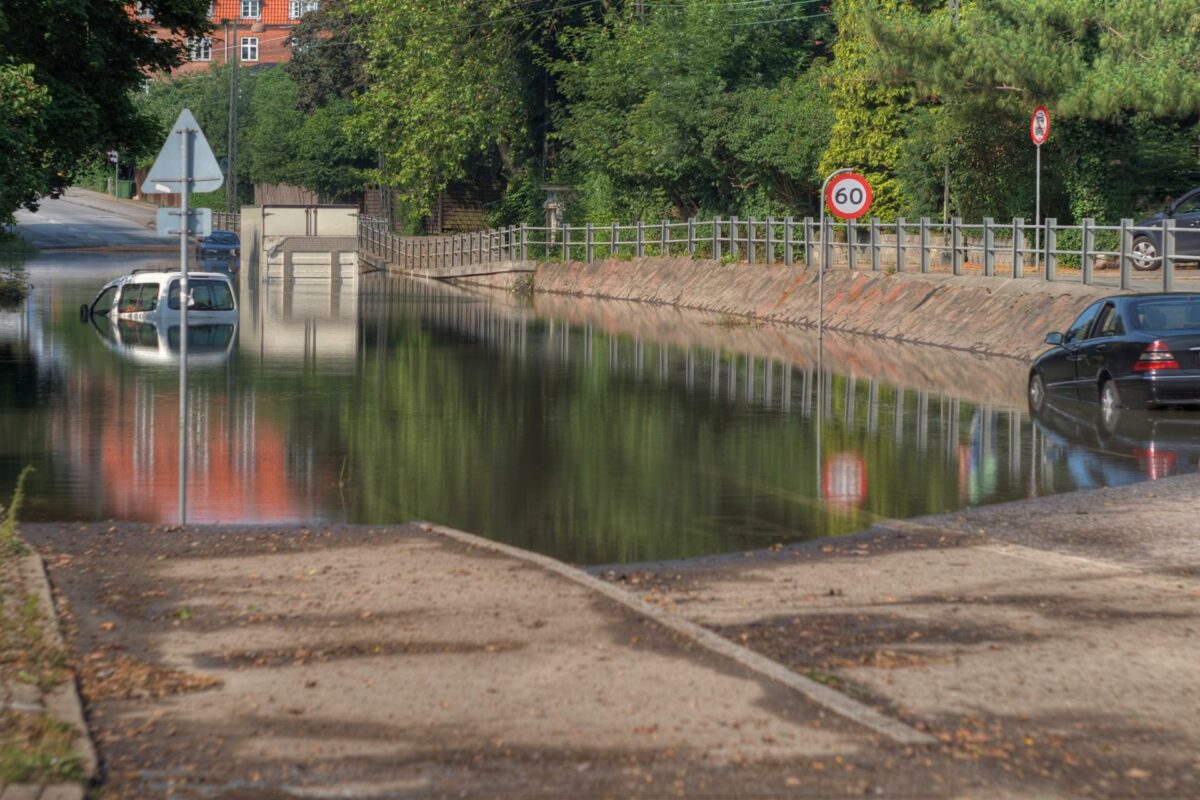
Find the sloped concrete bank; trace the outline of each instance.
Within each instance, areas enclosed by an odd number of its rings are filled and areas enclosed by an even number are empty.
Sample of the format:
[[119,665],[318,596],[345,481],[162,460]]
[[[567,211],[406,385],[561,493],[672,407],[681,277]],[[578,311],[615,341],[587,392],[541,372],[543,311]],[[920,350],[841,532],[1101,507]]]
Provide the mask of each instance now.
[[[1113,292],[1111,288],[1045,282],[1035,278],[1014,279],[930,274],[853,272],[834,268],[826,274],[825,319],[829,329],[1023,359],[1030,358],[1045,348],[1042,342],[1046,332],[1064,329],[1089,302]],[[723,265],[716,261],[658,257],[639,259],[538,265],[534,279],[534,291],[668,305],[777,322],[816,326],[818,315],[818,286],[816,273],[799,267]],[[462,281],[510,288],[521,275],[476,276]]]

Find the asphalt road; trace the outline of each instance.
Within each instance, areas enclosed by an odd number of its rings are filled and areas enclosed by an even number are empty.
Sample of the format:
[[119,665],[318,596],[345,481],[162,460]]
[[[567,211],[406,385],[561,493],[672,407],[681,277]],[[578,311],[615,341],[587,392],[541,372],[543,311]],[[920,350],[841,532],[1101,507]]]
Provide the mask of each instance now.
[[126,250],[171,249],[173,240],[157,237],[153,225],[155,210],[149,206],[131,201],[117,200],[106,195],[77,188],[72,188],[60,199],[44,198],[38,212],[18,211],[16,217],[18,233],[40,250],[85,249]]

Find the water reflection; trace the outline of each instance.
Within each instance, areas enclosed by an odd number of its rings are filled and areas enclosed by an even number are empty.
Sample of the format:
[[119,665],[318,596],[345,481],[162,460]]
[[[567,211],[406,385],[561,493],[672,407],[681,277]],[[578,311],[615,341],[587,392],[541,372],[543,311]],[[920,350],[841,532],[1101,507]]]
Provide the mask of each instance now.
[[[135,363],[178,366],[181,359],[181,338],[178,320],[170,321],[160,320],[151,322],[129,319],[111,319],[109,315],[95,315],[88,320],[107,348],[121,357]],[[237,328],[237,324],[189,324],[187,339],[190,366],[197,367],[218,365],[225,362],[233,350]]]
[[[428,518],[584,563],[648,560],[737,550],[857,530],[879,516],[904,517],[1198,468],[1189,433],[1164,423],[1101,435],[1046,417],[1032,422],[1020,405],[1023,364],[828,335],[823,353],[803,330],[730,326],[672,310],[540,297],[532,306],[502,294],[483,295],[423,282],[372,278],[350,288],[324,283],[242,285],[239,329],[207,332],[211,361],[194,362],[190,401],[191,517],[198,521],[321,521],[379,523]],[[37,466],[27,516],[44,519],[124,518],[166,522],[174,519],[178,400],[171,331],[82,326],[73,311],[99,283],[56,272],[43,276],[34,267],[35,295],[19,314],[0,315],[0,487],[9,485],[26,462]]]

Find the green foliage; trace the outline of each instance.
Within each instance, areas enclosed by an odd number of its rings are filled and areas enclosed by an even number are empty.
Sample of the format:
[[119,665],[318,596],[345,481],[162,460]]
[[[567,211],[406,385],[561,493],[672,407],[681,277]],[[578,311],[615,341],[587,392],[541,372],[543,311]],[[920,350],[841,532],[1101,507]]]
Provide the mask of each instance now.
[[307,13],[292,30],[291,59],[283,68],[295,82],[299,109],[305,112],[313,112],[338,101],[349,101],[367,86],[365,66],[366,51],[357,39],[358,29],[351,11],[351,0],[324,0],[316,11]]
[[130,91],[141,85],[148,73],[167,71],[183,59],[183,37],[201,35],[207,31],[207,0],[149,0],[144,4],[160,24],[176,36],[152,39],[148,22],[130,13],[129,5],[111,0],[6,0],[0,10],[0,141],[4,148],[6,163],[0,167],[0,219],[6,220],[19,205],[36,206],[36,196],[69,185],[74,167],[91,155],[113,149],[133,153],[147,148],[150,130],[134,104]]
[[36,159],[27,157],[28,153],[36,153],[38,143],[45,133],[44,113],[50,102],[49,92],[35,80],[33,64],[10,66],[0,61],[0,151],[6,155],[0,162],[0,225],[13,223],[12,212],[21,207],[35,204],[37,195],[45,189],[45,171]]
[[[242,70],[238,77],[239,116],[238,120],[239,194],[244,201],[250,199],[254,182],[298,185],[334,202],[363,189],[365,172],[374,162],[369,150],[348,135],[346,121],[353,111],[351,101],[332,99],[328,104],[303,113],[298,88],[290,73],[281,69]],[[228,153],[228,110],[231,66],[222,66],[174,80],[153,82],[139,98],[139,105],[157,124],[162,139],[182,108],[191,108],[219,159]],[[192,196],[196,205],[224,210],[226,192],[220,191]],[[148,166],[155,154],[148,155],[141,165]]]
[[19,475],[14,491],[7,510],[0,506],[0,514],[4,515],[0,521],[0,555],[16,555],[23,554],[26,550],[25,546],[18,537],[17,527],[20,511],[24,501],[25,482],[33,470],[32,466],[26,466]]
[[0,271],[0,310],[9,310],[19,307],[25,300],[29,293],[29,287],[27,275],[20,262],[5,258],[0,254]]
[[825,53],[820,43],[829,24],[823,19],[776,23],[781,11],[770,6],[748,10],[706,0],[692,1],[655,7],[644,19],[616,13],[561,34],[564,55],[552,65],[565,101],[556,138],[566,146],[564,175],[581,188],[579,202],[592,209],[608,208],[614,219],[686,217],[705,209],[721,212],[744,211],[742,203],[749,195],[780,208],[801,206],[814,192],[817,156],[827,139],[830,122],[812,59]]
[[821,158],[820,170],[824,176],[840,168],[854,168],[870,181],[875,195],[871,214],[886,220],[894,218],[902,207],[902,186],[896,175],[900,159],[907,114],[915,105],[906,87],[887,84],[877,79],[875,72],[876,48],[870,37],[869,20],[878,16],[889,17],[897,13],[902,0],[844,0],[836,6],[838,37],[833,47],[834,67],[831,71],[830,92],[834,116],[829,146]]

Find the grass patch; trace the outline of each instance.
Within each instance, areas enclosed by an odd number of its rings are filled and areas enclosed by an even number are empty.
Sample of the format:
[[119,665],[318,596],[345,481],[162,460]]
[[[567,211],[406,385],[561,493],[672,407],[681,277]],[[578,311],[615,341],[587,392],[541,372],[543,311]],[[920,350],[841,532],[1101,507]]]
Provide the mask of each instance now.
[[80,780],[85,776],[81,759],[74,750],[73,743],[79,733],[73,726],[44,716],[5,711],[0,717],[0,784],[69,781]]
[[0,505],[0,556],[23,555],[27,553],[28,549],[17,535],[17,520],[24,501],[24,486],[29,474],[34,470],[31,466],[26,466],[19,475],[11,500],[7,509]]

